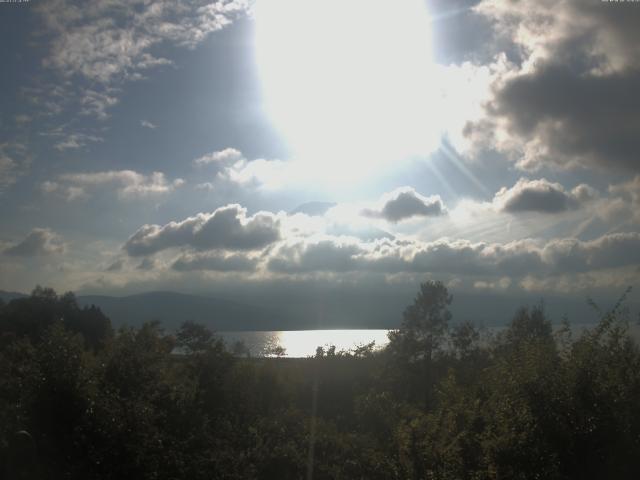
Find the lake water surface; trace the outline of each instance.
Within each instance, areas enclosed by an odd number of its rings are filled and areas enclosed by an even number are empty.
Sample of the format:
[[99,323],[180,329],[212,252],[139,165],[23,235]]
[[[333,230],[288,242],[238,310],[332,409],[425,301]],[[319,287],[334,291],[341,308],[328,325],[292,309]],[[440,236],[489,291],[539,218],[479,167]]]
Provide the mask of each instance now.
[[367,344],[374,341],[376,348],[382,348],[388,343],[387,330],[381,329],[377,330],[369,329],[343,329],[339,330],[308,330],[286,331],[257,331],[219,332],[227,345],[232,346],[234,342],[241,341],[245,344],[252,356],[262,356],[269,347],[280,346],[284,348],[286,357],[300,358],[314,355],[318,346],[327,347],[335,344],[336,352],[343,350],[349,350],[361,345]]
[[[286,357],[297,358],[309,357],[314,355],[318,346],[327,347],[335,345],[337,352],[343,350],[351,350],[356,347],[375,342],[375,349],[385,347],[388,343],[387,335],[390,330],[382,329],[337,329],[333,330],[305,330],[283,331],[240,331],[218,332],[229,347],[238,341],[242,341],[248,349],[251,356],[264,356],[269,347],[280,346],[284,349]],[[593,328],[595,323],[571,325],[573,338],[577,338],[586,329]],[[488,327],[481,330],[484,337],[493,335],[504,329],[504,327]],[[633,337],[640,342],[640,327],[634,324],[630,326],[630,331]],[[560,325],[554,325],[554,329],[559,329]]]

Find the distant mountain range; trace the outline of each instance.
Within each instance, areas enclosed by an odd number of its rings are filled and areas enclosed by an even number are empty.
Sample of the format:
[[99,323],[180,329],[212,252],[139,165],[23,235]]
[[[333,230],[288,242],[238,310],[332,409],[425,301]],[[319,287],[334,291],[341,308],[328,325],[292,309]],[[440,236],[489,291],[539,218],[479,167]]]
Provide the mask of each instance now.
[[[159,320],[166,329],[172,330],[188,319],[200,323],[216,331],[286,330],[346,328],[396,328],[400,324],[404,308],[413,300],[413,295],[398,296],[397,292],[388,295],[346,292],[337,290],[311,295],[293,291],[285,295],[260,296],[246,292],[236,292],[236,296],[226,299],[164,291],[159,291],[126,296],[80,295],[76,298],[81,306],[96,305],[110,318],[114,326],[128,325],[137,326],[149,320]],[[540,297],[526,296],[520,297],[488,293],[454,293],[454,301],[451,307],[454,322],[470,320],[477,324],[488,326],[506,325],[520,306],[530,306],[540,301]],[[584,299],[558,296],[545,296],[545,309],[556,324],[566,315],[573,324],[595,322],[598,316],[587,304]],[[0,291],[0,299],[7,302],[13,299],[28,296],[23,293]],[[640,305],[636,302],[626,302],[634,318],[639,314]],[[600,306],[605,310],[613,304],[604,300]],[[244,296],[252,300],[245,301]]]
[[[282,324],[283,316],[273,309],[253,306],[228,300],[170,292],[152,292],[121,297],[97,295],[81,295],[76,298],[81,306],[97,305],[111,320],[114,326],[129,325],[139,325],[146,321],[155,320],[161,321],[164,327],[170,330],[174,329],[187,319],[204,324],[215,330],[258,330],[271,329],[275,326]],[[0,291],[0,299],[6,302],[28,296],[21,293]]]
[[[294,294],[286,298],[254,298],[252,302],[247,302],[240,296],[234,300],[164,291],[158,291],[127,296],[77,295],[78,303],[82,306],[96,305],[110,318],[114,326],[130,325],[137,326],[147,321],[159,320],[166,329],[173,330],[183,322],[189,320],[204,324],[215,331],[294,330],[324,328],[394,328],[393,321],[399,319],[404,304],[387,303],[383,306],[374,304],[367,298],[346,298],[332,294],[312,298]],[[28,296],[22,293],[0,291],[0,299],[5,301]]]
[[227,300],[172,292],[152,292],[122,297],[100,296],[96,295],[78,296],[78,302],[82,305],[96,305],[110,318],[115,325],[138,325],[144,321],[155,320],[160,320],[166,329],[174,329],[183,322],[189,320],[204,324],[215,330],[262,330],[278,323],[281,315],[276,311]]
[[26,297],[27,295],[23,293],[15,292],[9,292],[0,290],[0,300],[4,301],[6,303],[14,299]]

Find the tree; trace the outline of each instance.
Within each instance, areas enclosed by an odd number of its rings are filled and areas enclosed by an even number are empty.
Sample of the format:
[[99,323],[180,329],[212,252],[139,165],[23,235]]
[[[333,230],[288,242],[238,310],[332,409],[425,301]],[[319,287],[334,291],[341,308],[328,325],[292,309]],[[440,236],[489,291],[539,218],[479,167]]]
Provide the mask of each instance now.
[[7,304],[0,312],[0,333],[8,334],[18,337],[26,337],[34,343],[39,343],[47,330],[56,322],[61,322],[65,329],[71,332],[82,334],[86,345],[95,350],[103,348],[107,340],[112,337],[113,333],[110,320],[95,306],[80,308],[74,294],[70,291],[58,297],[54,289],[37,286],[33,291],[30,297],[14,299]]
[[526,345],[533,343],[541,343],[553,346],[554,341],[551,321],[548,319],[544,310],[544,305],[541,303],[531,308],[522,307],[517,311],[509,326],[503,335],[503,339],[508,347],[518,349]]
[[451,333],[451,343],[456,354],[461,358],[466,358],[471,354],[480,337],[480,333],[472,323],[467,321],[460,324],[456,325]]
[[412,305],[408,306],[404,312],[403,319],[400,329],[390,332],[388,350],[400,368],[408,370],[410,375],[418,376],[418,382],[411,378],[407,379],[409,388],[416,388],[412,385],[417,383],[418,390],[423,395],[425,408],[429,407],[432,401],[432,394],[435,383],[433,364],[434,355],[443,343],[451,316],[448,308],[452,301],[452,297],[442,282],[429,280],[420,285],[420,289]]
[[216,339],[212,332],[205,326],[192,321],[184,321],[176,333],[176,345],[186,351],[186,353],[201,353],[211,348]]
[[434,354],[441,346],[451,318],[451,314],[448,308],[452,301],[452,297],[442,282],[428,280],[420,285],[420,289],[412,305],[407,307],[403,315],[403,321],[399,330],[390,332],[389,337],[392,350],[397,350],[411,363],[418,361],[431,361]]
[[264,355],[268,357],[272,357],[281,358],[285,356],[286,354],[286,350],[285,348],[278,344],[272,344],[274,345],[269,345],[265,347],[264,351]]

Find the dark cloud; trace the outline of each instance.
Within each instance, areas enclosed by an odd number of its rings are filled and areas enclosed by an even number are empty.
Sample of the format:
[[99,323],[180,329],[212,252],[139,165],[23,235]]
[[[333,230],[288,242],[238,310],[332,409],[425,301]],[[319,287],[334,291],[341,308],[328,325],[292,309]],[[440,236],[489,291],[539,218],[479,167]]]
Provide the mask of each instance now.
[[542,251],[542,257],[546,263],[553,265],[558,272],[584,272],[592,270],[623,267],[640,264],[640,233],[632,233],[618,233],[605,235],[592,241],[584,242],[574,239],[555,240],[548,243]]
[[432,31],[433,53],[436,61],[443,64],[458,63],[468,60],[487,59],[491,57],[490,47],[493,36],[489,21],[484,17],[476,13],[473,8],[480,0],[427,0],[426,4],[432,21],[431,27]]
[[382,205],[379,209],[366,209],[362,211],[363,215],[376,218],[383,218],[388,221],[395,223],[412,217],[419,216],[425,217],[432,216],[438,216],[445,213],[445,208],[441,199],[438,195],[427,197],[422,196],[410,187],[401,187],[383,196]]
[[594,189],[584,184],[579,185],[570,192],[566,191],[562,185],[544,179],[530,180],[522,177],[514,186],[508,189],[504,186],[495,196],[493,202],[500,210],[511,213],[527,212],[556,213],[579,207],[581,203],[594,199],[597,194]]
[[532,241],[523,241],[500,244],[474,243],[463,240],[452,241],[444,240],[438,240],[421,246],[416,252],[410,264],[412,270],[422,272],[450,273],[463,275],[520,276],[532,271],[540,271],[543,267],[539,257],[537,246]]
[[497,33],[514,44],[520,51],[525,61],[531,56],[540,59],[554,57],[557,64],[573,65],[582,68],[593,67],[610,71],[640,66],[640,53],[635,46],[640,39],[640,33],[637,27],[640,17],[640,10],[631,2],[609,2],[573,0],[556,1],[552,0],[540,0],[536,2],[527,2],[508,0],[483,0],[473,9],[488,19]]
[[463,240],[441,240],[426,243],[420,242],[380,241],[367,244],[341,239],[327,239],[317,242],[303,242],[279,248],[268,263],[268,269],[274,273],[303,274],[318,272],[343,273],[347,272],[408,273],[431,273],[439,275],[457,275],[499,278],[506,277],[521,278],[532,275],[549,276],[611,269],[640,264],[640,233],[626,233],[605,235],[595,240],[585,242],[574,238],[551,240],[544,244],[529,240],[517,241],[504,244],[492,243],[474,243]]
[[356,243],[352,242],[343,242],[333,239],[312,243],[299,243],[295,245],[280,248],[278,255],[268,262],[268,269],[274,272],[285,273],[334,272],[345,272],[357,270],[361,264],[354,257],[364,251]]
[[525,242],[502,245],[443,240],[428,243],[393,240],[386,240],[369,243],[360,243],[338,239],[327,239],[319,242],[304,242],[280,248],[268,264],[269,270],[280,273],[311,273],[317,271],[339,273],[358,271],[384,273],[423,273],[462,274],[519,275],[534,270],[540,270],[540,259],[535,246]]
[[156,265],[156,262],[151,258],[148,257],[144,258],[136,268],[137,270],[144,271],[150,271],[154,269]]
[[107,272],[118,272],[122,270],[124,266],[124,261],[121,259],[119,259],[115,261],[109,266],[106,269]]
[[232,204],[218,209],[211,213],[202,213],[179,222],[171,222],[163,226],[157,225],[146,225],[142,227],[129,238],[123,247],[130,256],[148,255],[168,248],[189,246],[200,250],[215,249],[238,250],[250,250],[262,248],[274,242],[280,238],[279,221],[273,214],[264,212],[248,217],[245,209],[238,205]]
[[205,252],[207,253],[186,254],[181,256],[173,263],[172,268],[177,271],[191,271],[202,270],[224,272],[247,272],[254,271],[257,264],[257,260],[243,255],[237,254],[225,256],[218,253]]
[[522,169],[535,170],[548,165],[565,169],[580,167],[637,171],[640,138],[637,134],[640,124],[640,94],[637,87],[640,81],[640,52],[636,47],[640,39],[640,10],[633,3],[564,1],[514,2],[506,0],[483,0],[475,10],[492,21],[495,30],[503,37],[509,39],[520,54],[520,60],[495,76],[493,87],[494,96],[487,104],[488,121],[478,121],[466,129],[469,138],[491,137],[495,148],[509,153]]
[[509,81],[499,90],[493,103],[491,113],[507,120],[510,132],[525,141],[535,141],[543,148],[538,154],[525,160],[521,165],[526,168],[536,168],[539,161],[561,167],[585,166],[613,167],[634,170],[638,170],[638,153],[640,149],[640,93],[637,88],[640,83],[640,70],[608,75],[589,75],[571,70],[564,66],[551,65],[529,74],[518,76]]
[[2,252],[6,255],[31,257],[29,256],[38,256],[55,254],[64,252],[65,246],[60,236],[49,229],[43,228],[34,228],[23,240],[7,248]]

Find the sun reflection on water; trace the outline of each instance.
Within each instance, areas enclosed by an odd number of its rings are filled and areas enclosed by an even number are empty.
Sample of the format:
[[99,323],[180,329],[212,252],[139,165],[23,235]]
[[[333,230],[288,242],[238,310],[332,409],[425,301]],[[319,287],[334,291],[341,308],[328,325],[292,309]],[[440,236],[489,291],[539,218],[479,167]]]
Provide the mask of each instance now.
[[321,346],[326,349],[330,346],[336,346],[336,352],[350,350],[374,341],[376,349],[384,347],[388,342],[387,334],[389,330],[359,329],[338,329],[334,330],[308,330],[286,331],[242,332],[224,332],[223,336],[226,342],[230,345],[237,341],[242,341],[249,350],[252,356],[261,356],[265,355],[272,356],[267,352],[278,346],[284,348],[284,356],[292,358],[302,358],[314,355],[317,347]]

